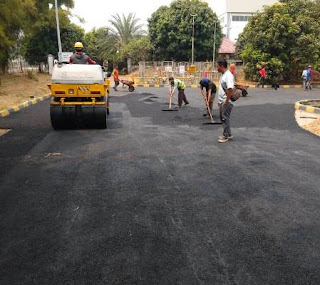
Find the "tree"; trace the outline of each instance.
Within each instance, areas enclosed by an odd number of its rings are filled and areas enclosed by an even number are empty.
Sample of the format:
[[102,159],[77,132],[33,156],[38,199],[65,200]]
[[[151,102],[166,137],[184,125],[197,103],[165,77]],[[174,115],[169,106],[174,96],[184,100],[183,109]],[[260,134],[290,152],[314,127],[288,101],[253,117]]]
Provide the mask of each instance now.
[[[41,63],[46,63],[48,53],[56,56],[58,52],[57,34],[56,25],[55,10],[53,6],[49,7],[49,3],[54,3],[54,0],[37,0],[37,14],[39,18],[34,24],[31,31],[25,33],[25,44],[24,55],[26,60],[31,64],[39,64],[40,69]],[[59,8],[60,31],[62,47],[62,50],[67,51],[72,51],[74,43],[77,41],[83,41],[84,33],[82,28],[70,22],[70,11],[63,8]],[[64,5],[68,7],[73,7],[73,0],[58,0],[59,6]]]
[[237,45],[237,52],[243,60],[245,64],[245,73],[247,78],[253,78],[257,72],[257,68],[261,65],[266,65],[269,70],[273,72],[273,76],[279,76],[280,74],[287,80],[294,77],[298,68],[307,63],[313,63],[316,67],[320,65],[320,60],[319,56],[320,46],[320,37],[319,33],[320,25],[320,11],[319,2],[315,2],[306,0],[292,0],[281,2],[265,8],[264,11],[253,16],[239,38]]
[[10,57],[11,53],[15,46],[17,41],[21,37],[23,30],[27,28],[27,25],[30,19],[36,12],[34,5],[35,4],[34,0],[26,0],[22,1],[16,0],[2,0],[0,3],[0,62],[1,72],[4,73],[6,72],[8,61]]
[[[162,60],[175,58],[174,59],[182,61],[190,61],[191,56],[192,22],[192,14],[196,14],[194,27],[195,31],[195,60],[202,61],[211,59],[213,50],[214,38],[214,23],[217,18],[216,14],[211,9],[205,1],[195,0],[178,0],[171,3],[169,7],[165,6],[161,6],[158,10],[154,12],[148,22],[150,39],[155,48],[155,54],[156,58]],[[222,34],[220,24],[218,21],[216,29],[216,49],[217,53],[222,40]]]
[[108,28],[93,28],[90,32],[86,33],[84,37],[84,46],[85,44],[84,50],[94,59],[99,61],[103,61],[105,58],[102,54],[101,56],[101,51],[100,42],[105,39],[109,35],[109,31]]
[[[47,59],[48,54],[58,55],[57,34],[56,27],[48,26],[41,26],[36,30],[28,40],[26,46],[25,57],[27,61],[31,64],[36,64],[45,63]],[[61,34],[62,50],[67,51],[72,51],[75,42],[82,41],[84,35],[84,31],[79,27],[74,24],[69,24],[61,26]]]
[[[99,41],[99,45],[101,50],[100,55],[103,56],[108,57],[112,54],[115,60],[119,59],[119,55],[122,48],[126,45],[135,37],[142,36],[145,32],[142,28],[142,24],[139,24],[140,19],[136,18],[135,14],[131,13],[127,16],[123,15],[121,16],[118,14],[114,15],[110,21],[109,19],[110,27],[108,27],[109,31],[108,35],[107,35]],[[127,56],[127,64],[128,70],[130,73],[131,58]]]
[[142,36],[144,37],[137,37],[132,39],[129,43],[125,45],[121,51],[120,56],[122,58],[126,58],[130,57],[135,62],[141,61],[145,61],[148,57],[153,49],[153,45],[151,44],[150,39],[146,36]]

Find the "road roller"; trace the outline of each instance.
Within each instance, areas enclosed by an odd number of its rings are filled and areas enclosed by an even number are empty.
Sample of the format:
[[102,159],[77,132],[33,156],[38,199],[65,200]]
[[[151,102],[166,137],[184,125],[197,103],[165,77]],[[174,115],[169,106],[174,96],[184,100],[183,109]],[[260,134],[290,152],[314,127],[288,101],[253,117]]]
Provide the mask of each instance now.
[[61,129],[86,128],[107,128],[106,115],[109,114],[109,102],[110,80],[104,77],[104,74],[100,65],[74,64],[56,64],[53,69],[52,73],[51,84],[48,85],[51,92],[50,113],[52,127],[56,130]]

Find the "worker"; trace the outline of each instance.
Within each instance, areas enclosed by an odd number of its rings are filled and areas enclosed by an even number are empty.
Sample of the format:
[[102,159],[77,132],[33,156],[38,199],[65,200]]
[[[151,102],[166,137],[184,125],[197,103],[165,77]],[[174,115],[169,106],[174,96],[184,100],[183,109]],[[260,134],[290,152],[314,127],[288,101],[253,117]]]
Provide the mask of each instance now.
[[[203,78],[199,83],[200,91],[204,97],[206,96],[207,103],[208,103],[211,114],[212,114],[213,103],[216,93],[217,89],[215,83],[210,80],[207,78]],[[208,111],[204,114],[202,115],[205,116],[203,117],[210,116]],[[204,87],[205,89],[206,94],[203,94],[204,90],[203,92]]]
[[118,91],[117,88],[117,87],[120,83],[119,76],[118,66],[116,64],[112,73],[114,78],[114,84],[115,82],[114,88],[113,86],[114,91]]
[[232,74],[234,76],[235,82],[236,80],[236,65],[234,64],[230,64],[230,65],[229,69]]
[[86,55],[83,51],[83,44],[80,42],[76,42],[74,46],[75,50],[74,54],[70,57],[69,62],[69,63],[74,64],[96,64],[96,62],[91,59],[90,56]]
[[173,79],[175,78],[171,76],[169,77],[170,87],[170,93],[172,97],[176,89],[178,89],[178,103],[179,109],[182,105],[182,102],[186,103],[184,104],[186,105],[190,104],[189,103],[186,97],[185,92],[186,86],[184,82],[178,79]]

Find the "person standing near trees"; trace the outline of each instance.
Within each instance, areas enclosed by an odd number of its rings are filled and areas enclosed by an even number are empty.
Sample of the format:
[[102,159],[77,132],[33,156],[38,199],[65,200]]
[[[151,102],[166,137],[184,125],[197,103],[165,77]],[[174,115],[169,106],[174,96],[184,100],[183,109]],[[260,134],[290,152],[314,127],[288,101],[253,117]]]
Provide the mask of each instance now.
[[119,74],[118,67],[116,64],[114,68],[112,75],[113,73],[114,81],[115,84],[113,88],[115,90],[113,91],[118,91],[117,88],[117,87],[120,83],[119,82]]
[[262,66],[258,73],[259,73],[259,78],[260,76],[259,82],[257,86],[258,88],[260,84],[262,87],[263,88],[264,88],[266,77],[266,70],[264,66]]

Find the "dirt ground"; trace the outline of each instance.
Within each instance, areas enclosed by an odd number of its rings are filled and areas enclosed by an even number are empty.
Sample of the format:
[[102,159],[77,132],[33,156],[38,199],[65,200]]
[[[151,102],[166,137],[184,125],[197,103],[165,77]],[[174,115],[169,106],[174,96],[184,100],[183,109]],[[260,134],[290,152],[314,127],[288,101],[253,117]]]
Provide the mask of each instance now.
[[303,126],[303,128],[307,130],[316,135],[320,136],[320,118],[316,119],[318,120],[313,121],[313,122]]
[[17,105],[24,102],[28,100],[34,95],[34,98],[42,96],[50,92],[47,86],[50,82],[50,76],[47,74],[34,74],[32,79],[28,78],[26,74],[12,74],[8,75],[1,76],[0,95],[0,110]]
[[300,127],[318,136],[320,136],[320,114],[313,113],[309,113],[305,111],[301,110],[296,110],[295,113],[295,117],[297,122]]

